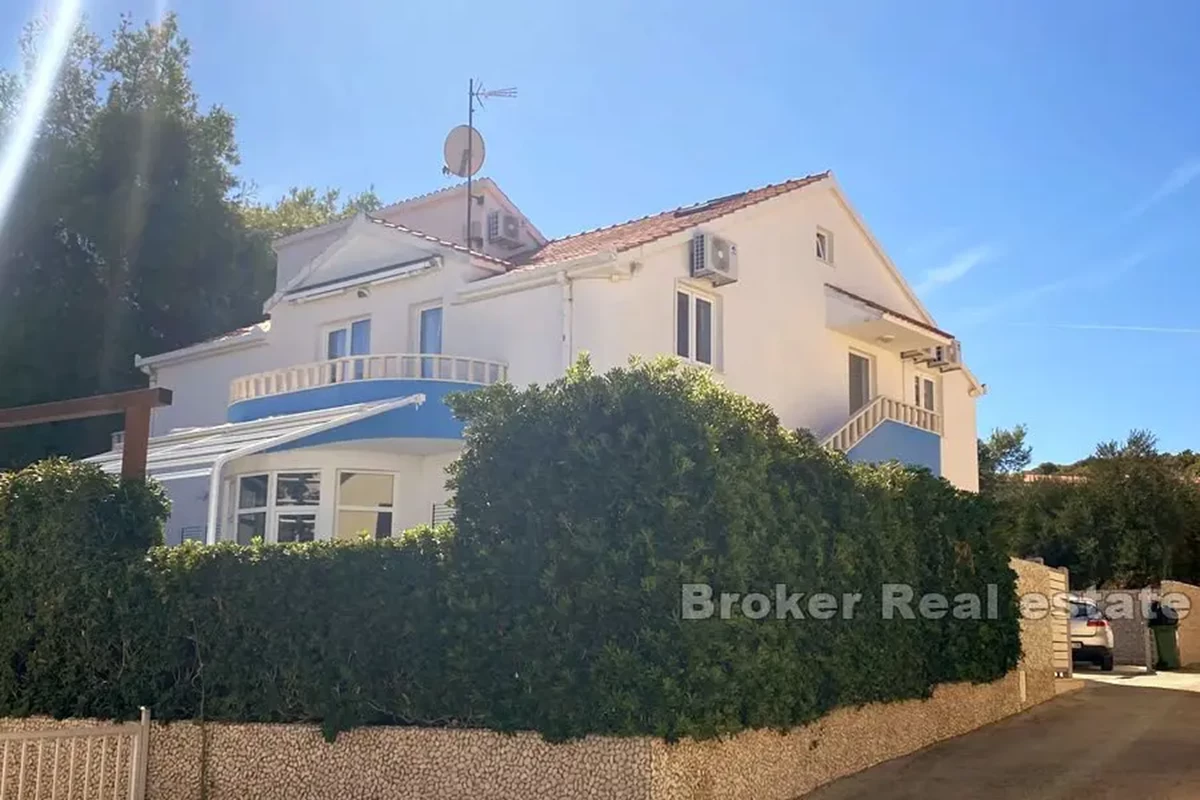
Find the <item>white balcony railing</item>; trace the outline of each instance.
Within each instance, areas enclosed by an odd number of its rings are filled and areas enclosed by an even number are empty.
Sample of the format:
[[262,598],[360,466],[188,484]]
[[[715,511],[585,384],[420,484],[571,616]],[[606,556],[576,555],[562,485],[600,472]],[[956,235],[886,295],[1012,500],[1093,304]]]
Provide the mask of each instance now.
[[846,453],[879,425],[886,421],[894,421],[937,434],[942,434],[942,420],[940,415],[932,411],[881,395],[874,398],[850,417],[848,421],[825,440],[825,445]]
[[352,381],[390,379],[426,379],[488,385],[507,380],[507,365],[502,362],[438,354],[370,354],[310,363],[243,376],[232,380],[230,388],[230,403]]

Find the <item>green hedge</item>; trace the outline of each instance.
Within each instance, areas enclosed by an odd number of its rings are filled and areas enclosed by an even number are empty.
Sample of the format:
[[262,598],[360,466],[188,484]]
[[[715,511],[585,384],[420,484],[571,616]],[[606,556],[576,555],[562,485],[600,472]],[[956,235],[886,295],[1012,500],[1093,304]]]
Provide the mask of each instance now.
[[[36,713],[121,716],[146,703],[161,718],[322,722],[329,733],[364,724],[471,725],[503,730],[533,729],[557,740],[592,733],[710,736],[742,729],[801,725],[837,706],[924,696],[940,681],[997,679],[1015,665],[1019,652],[1012,572],[988,533],[989,514],[980,501],[923,472],[856,466],[820,447],[808,434],[783,431],[770,410],[720,388],[708,373],[665,360],[594,375],[583,362],[555,384],[521,390],[501,385],[448,399],[467,426],[467,450],[452,469],[458,529],[416,530],[395,541],[270,546],[146,548],[163,512],[159,494],[64,463],[42,465],[0,482],[0,646],[13,653],[12,664],[0,664],[0,715]],[[683,583],[711,583],[716,591],[770,591],[777,582],[803,592],[864,593],[853,620],[682,620],[679,597]],[[907,583],[921,591],[984,593],[989,582],[999,587],[1000,620],[882,620],[878,607],[882,583]],[[41,592],[76,599],[41,614]],[[38,474],[59,476],[49,495]]]

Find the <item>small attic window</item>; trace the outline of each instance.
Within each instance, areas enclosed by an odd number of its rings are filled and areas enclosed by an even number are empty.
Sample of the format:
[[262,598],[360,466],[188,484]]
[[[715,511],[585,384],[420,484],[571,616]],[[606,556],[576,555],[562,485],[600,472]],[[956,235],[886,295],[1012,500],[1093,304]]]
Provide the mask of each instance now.
[[815,254],[818,260],[828,264],[832,265],[833,261],[833,243],[832,234],[824,229],[818,228],[815,233]]
[[491,242],[496,240],[500,234],[500,215],[499,211],[490,211],[487,216],[487,241]]

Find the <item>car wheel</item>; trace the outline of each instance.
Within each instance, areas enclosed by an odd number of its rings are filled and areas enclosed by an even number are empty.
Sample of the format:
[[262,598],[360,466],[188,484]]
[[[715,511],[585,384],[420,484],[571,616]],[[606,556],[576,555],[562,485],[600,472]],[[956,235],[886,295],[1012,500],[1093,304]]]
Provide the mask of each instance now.
[[1108,652],[1101,657],[1100,664],[1101,671],[1111,672],[1114,668],[1114,660],[1112,652]]

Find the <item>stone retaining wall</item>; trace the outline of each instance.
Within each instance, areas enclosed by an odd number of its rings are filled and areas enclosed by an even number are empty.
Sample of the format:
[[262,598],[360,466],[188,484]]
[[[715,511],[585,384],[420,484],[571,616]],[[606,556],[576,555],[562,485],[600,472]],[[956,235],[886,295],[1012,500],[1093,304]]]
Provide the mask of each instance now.
[[[789,800],[827,782],[1020,712],[1055,695],[1048,619],[1022,621],[1023,658],[1017,670],[991,684],[953,684],[938,686],[931,698],[839,709],[807,726],[788,732],[750,731],[721,739],[670,744],[648,737],[622,738],[593,737],[565,744],[549,744],[535,734],[505,735],[488,731],[426,728],[365,728],[341,734],[334,743],[325,743],[316,727],[304,725],[153,723],[146,784],[148,800],[413,800],[434,797],[446,800],[555,800],[598,797],[621,800]],[[1014,559],[1019,593],[1045,590],[1048,568]],[[46,720],[0,720],[0,730],[64,724]]]

